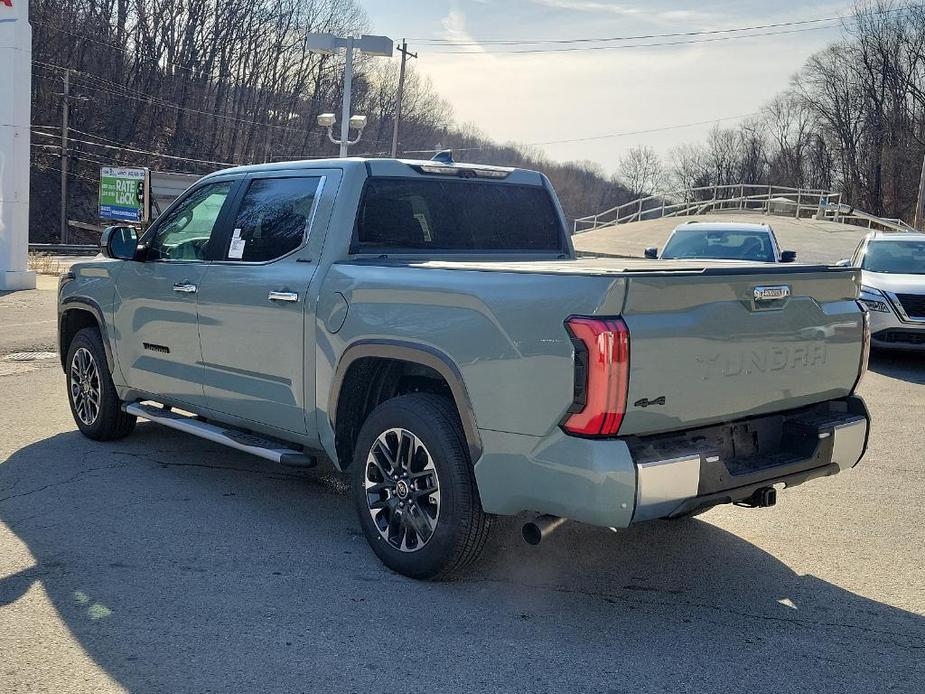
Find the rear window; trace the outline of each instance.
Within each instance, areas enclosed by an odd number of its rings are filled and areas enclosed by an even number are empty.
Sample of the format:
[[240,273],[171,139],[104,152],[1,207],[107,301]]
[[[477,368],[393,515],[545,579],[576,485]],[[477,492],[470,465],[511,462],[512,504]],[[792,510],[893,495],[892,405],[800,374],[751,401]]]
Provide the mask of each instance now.
[[563,235],[559,218],[548,191],[541,187],[486,182],[371,178],[367,184],[357,222],[357,239],[360,249],[405,249],[443,251],[560,252],[563,248]]

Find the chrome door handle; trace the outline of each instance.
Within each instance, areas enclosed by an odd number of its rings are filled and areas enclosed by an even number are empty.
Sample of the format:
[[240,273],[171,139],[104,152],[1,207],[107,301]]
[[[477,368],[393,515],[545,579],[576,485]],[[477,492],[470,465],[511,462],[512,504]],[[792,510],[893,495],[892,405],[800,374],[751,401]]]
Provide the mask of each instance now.
[[173,291],[180,293],[197,293],[197,285],[185,282],[180,283],[175,283],[173,286]]
[[298,302],[299,296],[297,292],[275,291],[270,291],[268,295],[268,300],[272,301],[293,302]]

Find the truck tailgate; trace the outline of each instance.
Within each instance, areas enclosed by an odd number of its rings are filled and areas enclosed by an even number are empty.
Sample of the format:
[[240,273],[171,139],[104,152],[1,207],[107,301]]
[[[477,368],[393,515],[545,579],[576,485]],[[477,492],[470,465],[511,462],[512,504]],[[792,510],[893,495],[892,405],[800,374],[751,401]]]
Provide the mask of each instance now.
[[694,274],[669,272],[629,274],[623,316],[630,333],[630,374],[626,413],[620,435],[664,432],[797,407],[849,395],[858,377],[862,348],[863,314],[857,303],[856,271],[794,266],[791,273],[742,266]]

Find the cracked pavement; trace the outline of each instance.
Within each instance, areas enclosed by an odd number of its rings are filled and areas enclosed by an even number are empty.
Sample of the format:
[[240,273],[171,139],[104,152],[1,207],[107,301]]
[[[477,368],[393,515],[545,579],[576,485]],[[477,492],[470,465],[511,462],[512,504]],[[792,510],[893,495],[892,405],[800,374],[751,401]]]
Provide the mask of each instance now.
[[458,581],[440,584],[417,583],[386,571],[368,549],[357,525],[344,477],[329,470],[303,471],[286,468],[143,422],[128,439],[103,445],[78,435],[66,404],[63,376],[58,365],[0,377],[0,655],[1,692],[408,691],[451,692],[925,692],[925,494],[925,432],[925,368],[920,357],[876,357],[862,388],[876,422],[867,457],[858,469],[782,492],[774,509],[719,508],[689,522],[657,522],[617,532],[570,523],[537,549],[519,541],[519,518],[499,522],[483,562]]

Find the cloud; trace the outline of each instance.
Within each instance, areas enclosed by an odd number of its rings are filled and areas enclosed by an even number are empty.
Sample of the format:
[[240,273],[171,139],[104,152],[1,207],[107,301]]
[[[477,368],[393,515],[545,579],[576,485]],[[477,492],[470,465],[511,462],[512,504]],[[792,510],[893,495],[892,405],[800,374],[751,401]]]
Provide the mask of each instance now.
[[611,3],[592,0],[530,0],[535,4],[552,9],[558,10],[599,14],[608,14],[623,17],[631,17],[646,21],[661,22],[669,22],[703,20],[707,19],[710,15],[699,10],[680,9],[659,11],[646,6],[641,7],[632,5]]
[[601,13],[601,12],[625,16],[630,15],[638,15],[642,12],[639,8],[604,2],[599,2],[592,0],[532,0],[537,4],[554,9],[569,10],[581,12]]
[[[781,36],[779,40],[750,42],[731,51],[714,44],[658,49],[643,49],[612,52],[523,55],[431,55],[418,68],[432,77],[437,88],[452,104],[460,122],[473,122],[497,141],[537,143],[664,127],[722,118],[758,110],[777,90],[786,86],[790,76],[816,46],[804,45],[796,47]],[[625,150],[637,144],[652,145],[663,155],[674,145],[703,138],[711,127],[704,126],[594,141],[552,144],[542,147],[554,160],[591,159],[612,170]],[[768,55],[780,56],[778,60],[767,60]]]
[[466,27],[466,18],[464,13],[454,4],[450,9],[446,17],[441,20],[441,24],[444,30],[442,36],[446,39],[454,46],[464,51],[474,53],[484,53],[484,49],[478,45],[476,40],[468,31]]

